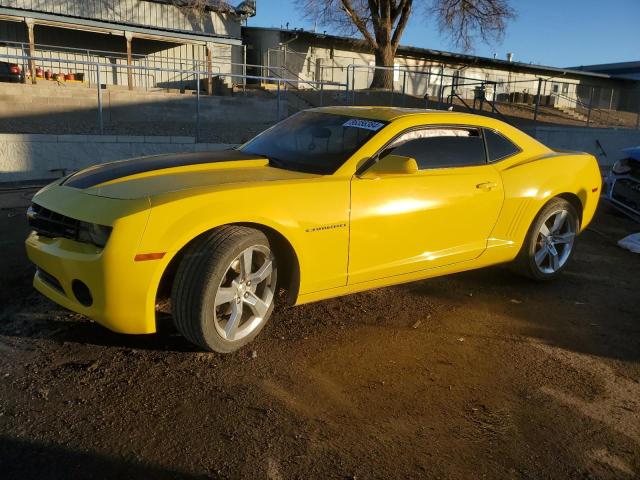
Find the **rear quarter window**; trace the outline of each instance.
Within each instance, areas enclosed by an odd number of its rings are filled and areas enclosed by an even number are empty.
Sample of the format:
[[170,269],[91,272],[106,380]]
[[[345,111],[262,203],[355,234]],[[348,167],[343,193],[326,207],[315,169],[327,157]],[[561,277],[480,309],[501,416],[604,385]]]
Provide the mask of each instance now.
[[519,153],[522,150],[516,145],[500,133],[486,128],[484,131],[486,146],[487,144],[488,158],[489,162],[495,162]]

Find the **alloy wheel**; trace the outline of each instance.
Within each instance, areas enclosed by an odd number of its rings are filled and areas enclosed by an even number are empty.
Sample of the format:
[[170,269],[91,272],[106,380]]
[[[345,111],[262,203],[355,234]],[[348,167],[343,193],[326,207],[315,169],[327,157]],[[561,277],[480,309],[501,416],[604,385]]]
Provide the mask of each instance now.
[[560,209],[549,213],[541,225],[537,236],[534,255],[534,260],[537,267],[542,273],[549,274],[557,272],[567,261],[571,252],[576,234],[576,225],[567,209]]
[[221,337],[228,341],[236,341],[245,337],[255,330],[266,318],[273,302],[277,276],[277,270],[275,266],[275,260],[269,248],[261,245],[254,245],[243,250],[229,265],[215,294],[215,304],[214,321],[216,330]]

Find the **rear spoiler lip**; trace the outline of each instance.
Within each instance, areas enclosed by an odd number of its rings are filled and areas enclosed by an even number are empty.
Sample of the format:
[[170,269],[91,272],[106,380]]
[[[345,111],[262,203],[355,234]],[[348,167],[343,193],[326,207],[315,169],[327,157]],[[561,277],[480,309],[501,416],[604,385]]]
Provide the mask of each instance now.
[[590,155],[594,156],[596,155],[587,152],[574,150],[562,149],[552,148],[552,152],[553,151],[557,153],[568,154],[573,154]]
[[535,162],[541,160],[555,157],[560,156],[572,155],[587,156],[591,157],[597,164],[598,162],[596,156],[587,152],[583,152],[567,150],[550,150],[549,152],[538,155],[534,157],[525,159],[517,162],[505,168],[505,170],[509,170],[517,167],[523,165]]

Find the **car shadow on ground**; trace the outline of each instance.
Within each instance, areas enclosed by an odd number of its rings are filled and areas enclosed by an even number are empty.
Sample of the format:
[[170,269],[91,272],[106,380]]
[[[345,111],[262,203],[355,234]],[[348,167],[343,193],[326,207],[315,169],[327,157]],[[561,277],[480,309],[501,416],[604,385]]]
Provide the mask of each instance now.
[[584,232],[578,242],[574,257],[562,275],[550,282],[536,282],[517,275],[508,268],[498,266],[416,283],[410,287],[414,293],[431,297],[440,302],[456,303],[460,292],[472,292],[472,296],[463,302],[468,308],[486,311],[497,317],[502,315],[519,320],[519,335],[570,351],[628,362],[640,362],[640,308],[637,301],[640,284],[638,256],[617,246],[615,241],[625,234],[619,232],[618,227],[627,233],[638,227],[620,216],[601,214],[590,228]]
[[51,308],[47,310],[48,316],[34,315],[32,319],[30,313],[20,313],[20,320],[9,321],[11,314],[6,314],[0,325],[0,335],[11,337],[30,339],[42,339],[61,344],[73,343],[109,347],[117,347],[141,350],[183,352],[196,352],[200,350],[190,343],[175,330],[171,323],[171,318],[163,318],[157,334],[131,335],[115,333],[79,315],[61,310],[54,304],[45,299],[38,298],[35,293],[30,296],[35,302],[46,302]]
[[[572,263],[560,277],[551,282],[535,282],[516,275],[506,266],[498,266],[379,290],[379,302],[385,311],[382,320],[372,320],[377,324],[395,329],[394,318],[407,316],[407,302],[427,298],[444,305],[460,304],[470,309],[483,309],[497,315],[504,315],[522,320],[519,335],[576,352],[640,363],[640,327],[637,322],[638,308],[636,299],[640,286],[637,257],[615,245],[615,241],[638,226],[605,207],[579,241]],[[77,315],[66,312],[30,289],[30,277],[16,280],[22,287],[14,291],[30,291],[14,309],[13,313],[5,312],[0,321],[0,334],[10,337],[42,339],[62,344],[69,342],[109,347],[119,347],[153,351],[200,352],[174,330],[170,315],[160,316],[158,333],[146,335],[127,335],[114,333]],[[367,292],[298,308],[304,309],[302,314],[286,310],[277,312],[272,321],[298,325],[305,336],[322,335],[327,325],[326,312],[338,306],[342,315],[353,320],[345,322],[345,328],[358,328],[362,321],[355,305],[368,303]],[[279,328],[269,325],[262,337]],[[404,301],[392,300],[389,296],[406,297]],[[369,322],[373,317],[365,315]]]
[[4,436],[0,436],[0,468],[3,478],[38,478],[42,476],[51,479],[140,478],[160,480],[165,479],[198,479],[211,478],[207,475],[193,475],[186,472],[150,465],[130,459],[119,459],[87,451],[73,450],[59,446]]

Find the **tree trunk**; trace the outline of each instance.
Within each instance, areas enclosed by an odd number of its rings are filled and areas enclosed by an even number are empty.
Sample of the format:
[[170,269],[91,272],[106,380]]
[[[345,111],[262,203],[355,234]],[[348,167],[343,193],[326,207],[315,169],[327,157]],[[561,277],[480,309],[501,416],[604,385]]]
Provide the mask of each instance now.
[[382,89],[391,90],[393,85],[394,50],[390,44],[379,45],[375,52],[375,57],[376,67],[388,67],[383,69],[375,69],[370,88],[375,89]]

